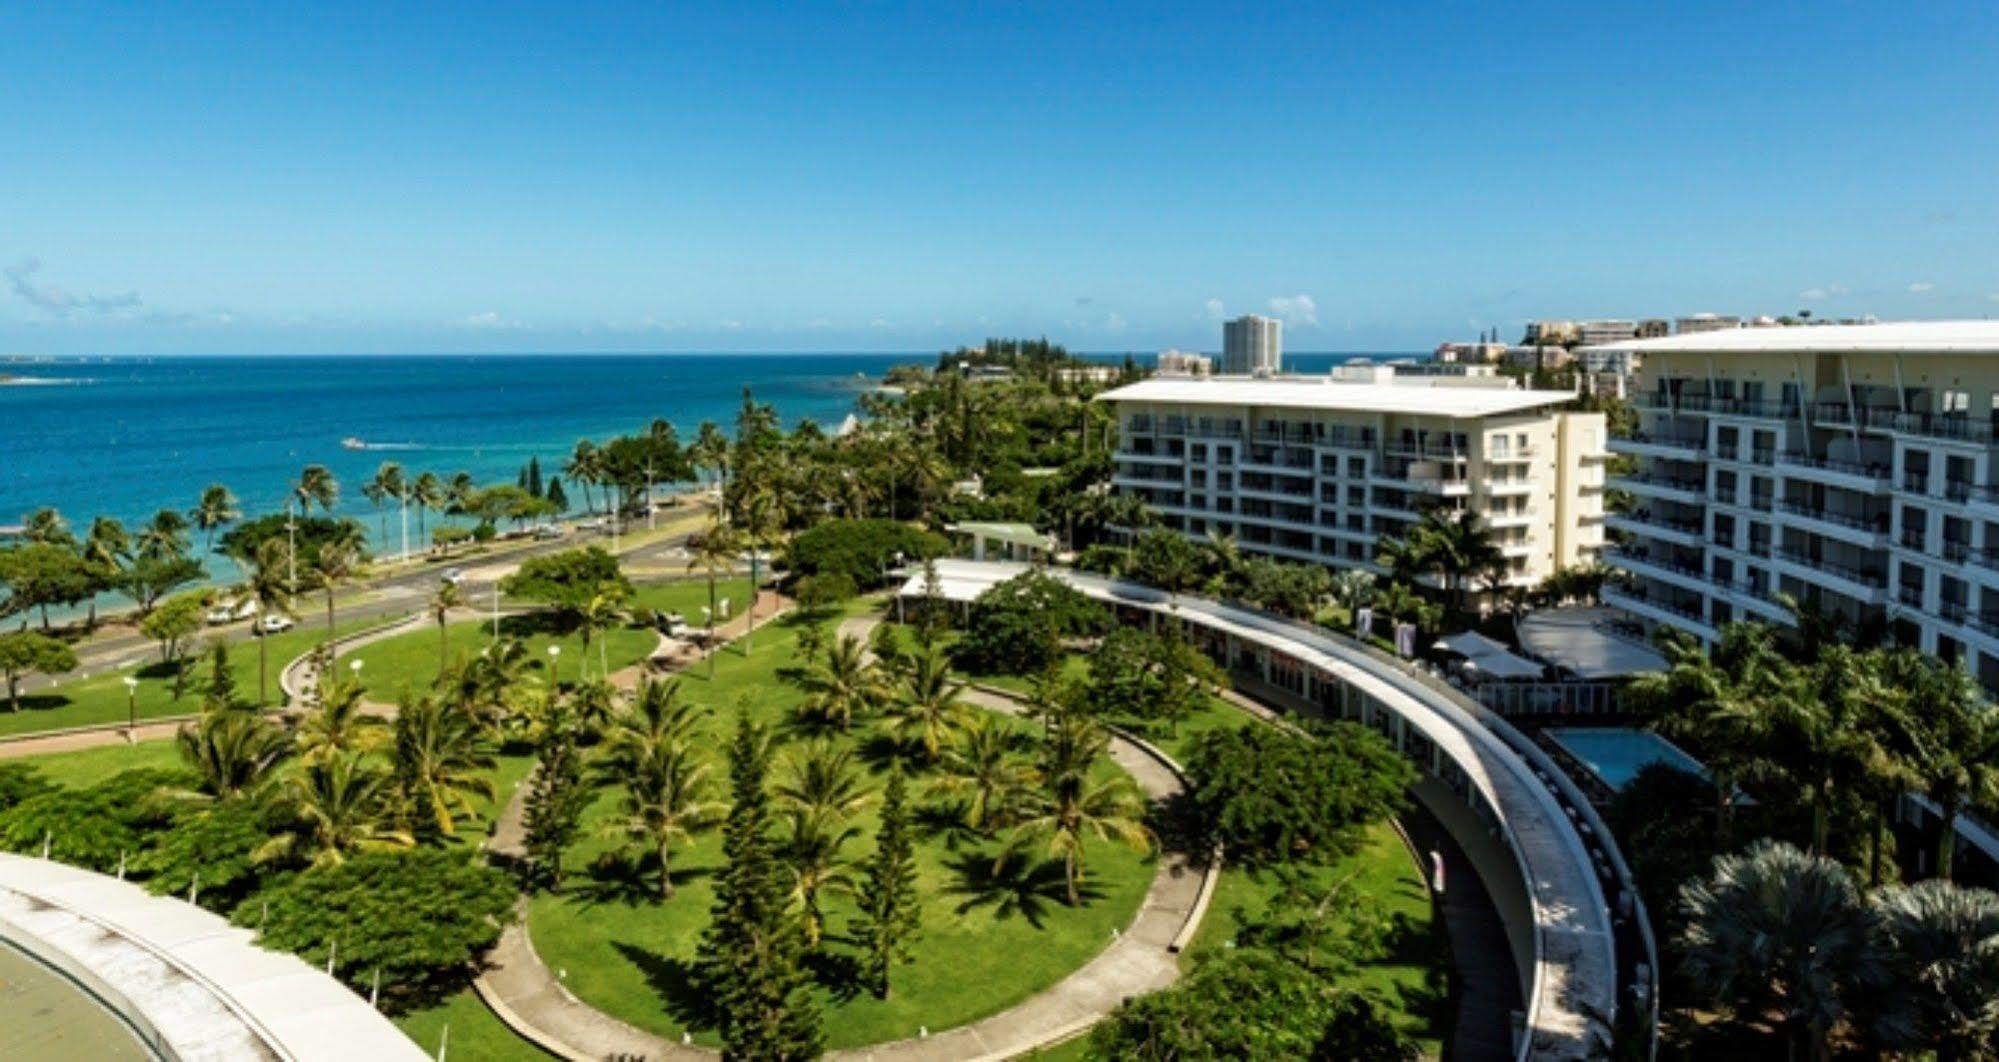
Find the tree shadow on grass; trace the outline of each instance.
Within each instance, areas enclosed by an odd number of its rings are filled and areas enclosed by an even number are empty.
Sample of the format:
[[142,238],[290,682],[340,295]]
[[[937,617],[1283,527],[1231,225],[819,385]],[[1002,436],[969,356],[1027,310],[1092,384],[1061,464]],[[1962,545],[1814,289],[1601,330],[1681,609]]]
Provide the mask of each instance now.
[[851,953],[828,951],[823,945],[833,943],[830,936],[822,940],[822,948],[806,956],[804,964],[817,984],[824,988],[836,1002],[845,1003],[857,997],[864,989],[862,974],[859,958]]
[[1190,794],[1181,792],[1164,801],[1153,801],[1147,810],[1146,825],[1152,830],[1161,852],[1181,853],[1198,863],[1214,850],[1215,841],[1204,825]]
[[[73,704],[69,697],[58,694],[40,694],[24,693],[19,696],[18,705],[20,713],[60,710]],[[4,688],[0,688],[0,713],[11,714],[12,703],[6,699]]]
[[940,845],[948,851],[956,852],[968,846],[985,845],[994,839],[967,825],[965,819],[970,802],[964,799],[947,799],[941,801],[919,805],[912,816],[913,825],[924,840]]
[[692,962],[663,955],[645,948],[623,942],[613,942],[613,947],[645,977],[649,987],[659,995],[670,1017],[689,1030],[706,1031],[716,1027],[719,1016],[708,993],[701,984],[698,972]]
[[[990,908],[996,921],[1020,916],[1036,929],[1043,929],[1051,911],[1066,907],[1067,891],[1064,868],[1058,860],[1033,861],[1021,858],[1010,859],[996,868],[990,853],[968,852],[951,861],[949,866],[959,880],[949,891],[964,898],[955,909],[959,915],[982,908]],[[1088,904],[1101,897],[1101,891],[1086,879],[1077,887],[1081,904]]]
[[561,613],[553,610],[538,608],[532,611],[504,615],[499,622],[502,637],[524,639],[543,634],[558,637],[575,632],[575,624]]
[[[635,905],[655,905],[666,901],[659,893],[657,863],[651,856],[635,859],[613,852],[598,855],[579,875],[572,875],[562,891],[565,897],[583,906],[592,907],[608,904]],[[674,867],[672,878],[677,889],[690,881],[713,876],[712,867]]]

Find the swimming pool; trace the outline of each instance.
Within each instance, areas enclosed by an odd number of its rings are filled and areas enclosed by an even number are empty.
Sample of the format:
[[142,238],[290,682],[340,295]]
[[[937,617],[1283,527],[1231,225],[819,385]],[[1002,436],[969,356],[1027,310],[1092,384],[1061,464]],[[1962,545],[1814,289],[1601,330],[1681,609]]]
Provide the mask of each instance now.
[[1699,762],[1671,742],[1649,731],[1627,728],[1551,728],[1545,732],[1559,744],[1572,753],[1613,789],[1623,789],[1641,769],[1653,763],[1662,763],[1705,777],[1706,772]]

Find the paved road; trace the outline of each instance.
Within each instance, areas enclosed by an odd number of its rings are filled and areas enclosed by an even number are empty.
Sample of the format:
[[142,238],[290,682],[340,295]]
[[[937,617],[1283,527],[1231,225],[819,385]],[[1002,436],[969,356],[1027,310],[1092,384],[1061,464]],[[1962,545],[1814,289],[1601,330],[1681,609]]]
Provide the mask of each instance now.
[[[609,535],[578,532],[551,541],[506,542],[491,553],[436,561],[357,585],[337,608],[340,621],[388,619],[422,607],[444,572],[456,566],[464,572],[463,590],[468,601],[476,605],[489,601],[499,581],[527,558],[588,544],[610,547]],[[120,625],[106,628],[78,647],[79,668],[56,679],[38,675],[21,683],[23,693],[45,689],[59,681],[70,681],[111,670],[120,670],[157,660],[157,645],[130,627]],[[662,530],[682,521],[693,526],[636,546],[627,545],[634,538],[622,537],[618,556],[627,568],[654,569],[664,575],[687,568],[686,541],[706,510],[693,509],[660,514],[659,523]],[[301,624],[323,623],[325,601],[303,593],[297,606]],[[220,637],[232,643],[251,639],[249,622],[207,628],[201,637]]]

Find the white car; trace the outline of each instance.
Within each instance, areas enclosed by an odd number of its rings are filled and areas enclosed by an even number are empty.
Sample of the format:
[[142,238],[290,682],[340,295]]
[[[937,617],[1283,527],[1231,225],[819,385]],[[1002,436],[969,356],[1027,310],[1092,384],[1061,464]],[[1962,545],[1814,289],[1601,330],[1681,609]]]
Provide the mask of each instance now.
[[549,524],[536,527],[533,532],[533,538],[540,540],[552,540],[562,538],[566,532],[566,528],[556,524]]
[[206,622],[210,625],[223,625],[252,618],[256,615],[257,610],[256,601],[249,599],[218,605],[206,615]]
[[291,629],[295,626],[295,622],[291,617],[278,613],[274,613],[263,616],[252,628],[254,635],[265,635],[281,633]]
[[440,577],[443,582],[458,586],[463,584],[465,577],[462,569],[454,567],[445,571]]

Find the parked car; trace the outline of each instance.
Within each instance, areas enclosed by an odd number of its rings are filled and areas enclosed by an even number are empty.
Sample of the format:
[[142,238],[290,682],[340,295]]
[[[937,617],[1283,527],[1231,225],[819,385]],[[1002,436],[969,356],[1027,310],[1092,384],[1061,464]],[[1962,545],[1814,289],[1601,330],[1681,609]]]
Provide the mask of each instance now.
[[463,586],[465,576],[461,568],[453,567],[445,571],[441,576],[441,581],[457,586]]
[[257,604],[252,598],[239,601],[220,604],[209,611],[205,618],[208,625],[223,625],[252,618],[257,614]]
[[566,533],[566,528],[558,524],[547,524],[534,528],[533,537],[539,540],[554,540],[563,537]]
[[271,613],[262,617],[252,628],[253,634],[260,635],[278,634],[292,629],[295,625],[295,621],[290,617],[280,613]]

